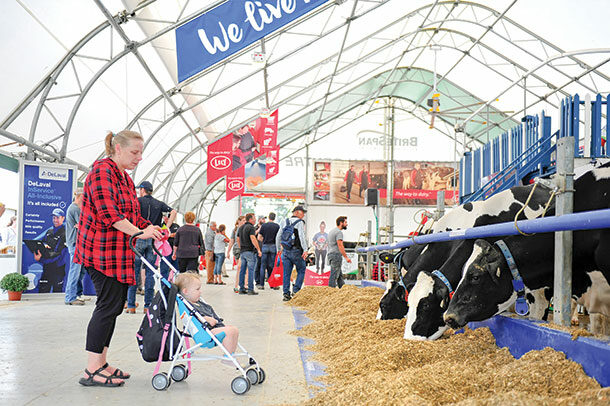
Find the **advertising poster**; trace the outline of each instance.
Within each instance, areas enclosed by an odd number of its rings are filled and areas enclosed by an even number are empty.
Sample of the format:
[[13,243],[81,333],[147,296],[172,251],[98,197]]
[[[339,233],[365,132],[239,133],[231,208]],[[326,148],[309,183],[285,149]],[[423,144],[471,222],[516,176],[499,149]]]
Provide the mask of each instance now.
[[239,196],[243,194],[245,190],[244,167],[242,167],[226,176],[226,201],[230,201],[235,197]]
[[276,110],[268,116],[257,118],[255,121],[243,126],[231,134],[232,142],[231,148],[232,162],[232,170],[234,171],[246,165],[261,156],[266,155],[268,151],[272,150],[277,146],[278,110]]
[[453,204],[454,194],[453,189],[454,181],[458,181],[457,174],[453,163],[434,162],[419,162],[407,161],[395,163],[394,175],[394,204],[401,205],[436,205],[437,192],[441,190],[445,190],[445,204],[449,205]]
[[316,161],[313,165],[314,172],[313,177],[314,184],[313,187],[313,199],[319,201],[330,201],[330,189],[331,167],[331,162],[325,161],[324,162]]
[[232,172],[232,133],[226,136],[208,146],[207,157],[207,184],[209,184]]
[[386,204],[387,184],[387,166],[386,162],[372,161],[333,161],[331,165],[331,176],[330,187],[331,195],[330,199],[331,203],[340,204],[346,204],[363,205],[366,193],[366,189],[373,188],[379,189],[380,201],[381,206]]
[[261,157],[256,159],[249,163],[245,167],[245,183],[246,191],[253,191],[258,186],[266,180],[266,157]]
[[22,162],[23,183],[21,213],[21,272],[30,279],[30,288],[27,293],[49,293],[63,292],[70,264],[70,256],[66,244],[65,216],[67,208],[71,204],[75,179],[74,168],[62,165],[47,165],[31,162]]
[[268,151],[266,161],[266,180],[271,178],[279,173],[279,163],[280,159],[279,155],[280,147],[276,146],[275,148]]
[[260,149],[260,153],[263,155],[268,155],[271,151],[276,150],[277,144],[278,120],[278,109],[271,113],[268,117],[262,117],[257,120],[258,122],[260,120],[259,128],[262,128],[262,131],[259,131]]

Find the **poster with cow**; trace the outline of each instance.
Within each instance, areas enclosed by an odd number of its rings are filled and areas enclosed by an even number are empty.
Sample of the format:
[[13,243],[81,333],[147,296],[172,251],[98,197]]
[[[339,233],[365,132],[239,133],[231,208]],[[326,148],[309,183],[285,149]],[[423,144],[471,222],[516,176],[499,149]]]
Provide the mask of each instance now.
[[[394,178],[394,204],[399,205],[406,205],[423,206],[436,205],[437,193],[442,190],[445,191],[445,204],[450,205],[454,204],[454,185],[458,184],[458,175],[455,169],[455,163],[439,162],[429,162],[405,161],[395,163],[393,176]],[[455,196],[459,195],[456,187]]]
[[366,193],[366,189],[373,188],[379,189],[380,201],[381,206],[386,204],[387,186],[387,163],[379,161],[332,161],[331,166],[330,193],[331,191],[330,202],[337,204],[346,204],[363,205]]

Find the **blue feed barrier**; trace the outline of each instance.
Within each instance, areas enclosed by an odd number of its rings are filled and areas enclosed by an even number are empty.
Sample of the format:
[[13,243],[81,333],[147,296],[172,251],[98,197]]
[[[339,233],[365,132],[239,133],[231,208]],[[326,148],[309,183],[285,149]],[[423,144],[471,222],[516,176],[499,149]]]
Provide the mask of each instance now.
[[[597,210],[528,220],[522,220],[517,222],[519,229],[525,233],[544,233],[560,231],[610,228],[610,209]],[[520,234],[514,222],[501,223],[446,232],[441,232],[418,236],[392,244],[375,245],[363,248],[358,248],[357,251],[362,253],[370,251],[390,250],[409,247],[415,244],[425,244],[437,242],[514,235]]]

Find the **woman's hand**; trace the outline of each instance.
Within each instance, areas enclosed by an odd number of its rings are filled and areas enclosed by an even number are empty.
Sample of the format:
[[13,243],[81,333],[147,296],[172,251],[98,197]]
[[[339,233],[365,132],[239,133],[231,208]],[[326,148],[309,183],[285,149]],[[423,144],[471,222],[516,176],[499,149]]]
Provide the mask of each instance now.
[[173,258],[171,259],[175,261],[177,258],[176,253],[173,253],[172,257]]
[[150,225],[144,229],[142,234],[137,238],[142,239],[148,239],[152,238],[155,240],[159,240],[162,238],[163,234],[160,227],[158,226]]

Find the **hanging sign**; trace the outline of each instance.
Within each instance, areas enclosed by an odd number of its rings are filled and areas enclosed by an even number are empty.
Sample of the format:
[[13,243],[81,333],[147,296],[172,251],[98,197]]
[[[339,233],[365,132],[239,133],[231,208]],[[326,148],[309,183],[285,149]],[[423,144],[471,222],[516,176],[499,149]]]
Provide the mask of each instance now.
[[243,194],[245,190],[245,169],[243,166],[238,169],[230,174],[226,178],[226,201],[230,201],[235,197]]
[[178,81],[181,82],[224,59],[323,4],[329,0],[258,0],[254,1],[230,0],[194,19],[176,29],[176,41],[178,76]]
[[276,110],[266,118],[262,117],[256,121],[261,121],[259,138],[260,146],[260,152],[264,155],[276,148],[277,144],[278,118],[278,110]]
[[208,146],[207,159],[207,185],[222,177],[231,173],[232,171],[232,141],[233,135],[231,134],[226,136]]
[[274,176],[278,174],[279,170],[279,153],[280,147],[276,146],[275,148],[267,152],[266,167],[266,179],[269,179]]

